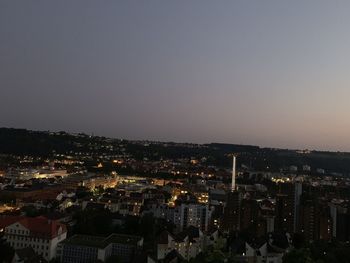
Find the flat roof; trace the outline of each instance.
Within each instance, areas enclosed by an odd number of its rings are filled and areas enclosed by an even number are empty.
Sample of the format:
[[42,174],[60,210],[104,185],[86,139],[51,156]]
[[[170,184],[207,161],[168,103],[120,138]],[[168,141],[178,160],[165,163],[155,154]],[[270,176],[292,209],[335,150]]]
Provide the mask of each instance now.
[[75,235],[70,238],[63,241],[64,244],[70,244],[74,245],[100,248],[104,248],[110,244],[114,243],[121,244],[126,244],[137,245],[137,243],[143,238],[140,236],[129,235],[119,234],[112,234],[106,237],[93,236],[89,235],[85,235],[77,234],[79,235]]

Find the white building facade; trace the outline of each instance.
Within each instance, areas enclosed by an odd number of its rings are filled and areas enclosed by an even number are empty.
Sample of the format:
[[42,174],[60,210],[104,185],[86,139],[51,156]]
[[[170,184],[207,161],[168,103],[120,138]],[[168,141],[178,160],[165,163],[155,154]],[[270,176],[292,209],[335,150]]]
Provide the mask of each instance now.
[[67,230],[65,225],[57,222],[58,221],[52,221],[42,217],[35,218],[24,218],[5,227],[4,230],[4,237],[8,244],[12,246],[14,250],[28,247],[32,247],[34,251],[48,261],[54,259],[56,256],[56,252],[58,243],[66,239],[67,234]]

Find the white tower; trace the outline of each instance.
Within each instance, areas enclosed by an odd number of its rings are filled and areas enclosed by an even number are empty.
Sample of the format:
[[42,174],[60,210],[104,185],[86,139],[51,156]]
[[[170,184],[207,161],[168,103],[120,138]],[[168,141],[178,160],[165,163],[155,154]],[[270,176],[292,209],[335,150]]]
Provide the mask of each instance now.
[[236,157],[237,156],[233,155],[233,161],[232,176],[232,183],[231,190],[234,191],[236,190],[236,186],[235,182],[236,176]]

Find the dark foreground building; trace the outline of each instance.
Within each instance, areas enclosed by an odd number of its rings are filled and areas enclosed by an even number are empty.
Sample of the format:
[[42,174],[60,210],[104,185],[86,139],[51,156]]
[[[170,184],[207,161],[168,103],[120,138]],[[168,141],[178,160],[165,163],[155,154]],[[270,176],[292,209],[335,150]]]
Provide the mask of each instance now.
[[76,235],[60,243],[60,246],[58,250],[58,257],[60,257],[62,263],[78,263],[97,262],[98,260],[105,262],[109,257],[116,256],[120,261],[125,263],[130,262],[141,252],[143,244],[143,238],[138,236],[113,234],[107,237],[101,237],[85,235]]

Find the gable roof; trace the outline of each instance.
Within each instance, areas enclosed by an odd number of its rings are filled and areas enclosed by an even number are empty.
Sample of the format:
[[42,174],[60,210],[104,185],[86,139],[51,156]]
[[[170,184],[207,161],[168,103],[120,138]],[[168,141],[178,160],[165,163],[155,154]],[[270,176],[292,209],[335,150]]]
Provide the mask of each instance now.
[[167,231],[165,230],[161,232],[157,238],[157,244],[168,244],[169,240],[169,236],[172,237],[170,233]]
[[8,225],[7,227],[11,225],[18,224],[22,225],[30,231],[30,235],[42,238],[51,238],[51,239],[57,236],[58,236],[59,229],[62,229],[62,233],[67,232],[66,225],[62,224],[55,220],[50,220],[44,217],[37,217],[33,218],[29,217],[23,217],[18,220],[14,221],[13,223]]
[[5,216],[0,218],[0,229],[4,228],[18,221],[24,217],[22,216]]
[[189,242],[195,242],[195,238],[199,238],[201,234],[200,229],[196,227],[192,226],[190,226],[184,230],[176,235],[175,238],[176,242],[183,242],[187,236],[189,240],[191,241]]

